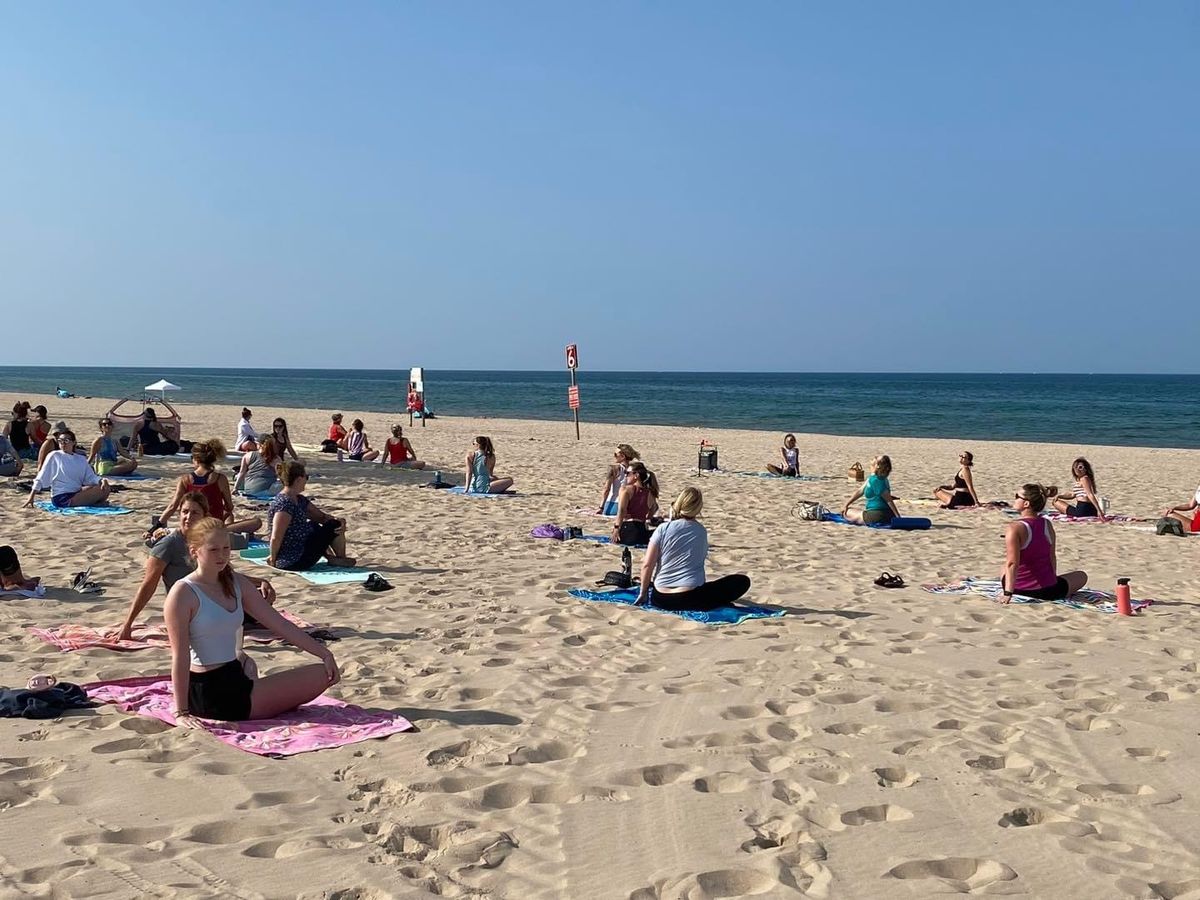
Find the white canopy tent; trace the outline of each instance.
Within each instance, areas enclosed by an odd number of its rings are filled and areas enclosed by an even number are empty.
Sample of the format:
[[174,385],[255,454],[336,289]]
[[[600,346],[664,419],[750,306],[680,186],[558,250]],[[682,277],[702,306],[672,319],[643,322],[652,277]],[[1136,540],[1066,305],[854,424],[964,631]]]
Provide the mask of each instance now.
[[176,391],[181,389],[180,386],[174,384],[164,379],[160,380],[150,385],[145,386],[144,390],[147,392],[160,392],[161,397],[165,402],[165,391]]

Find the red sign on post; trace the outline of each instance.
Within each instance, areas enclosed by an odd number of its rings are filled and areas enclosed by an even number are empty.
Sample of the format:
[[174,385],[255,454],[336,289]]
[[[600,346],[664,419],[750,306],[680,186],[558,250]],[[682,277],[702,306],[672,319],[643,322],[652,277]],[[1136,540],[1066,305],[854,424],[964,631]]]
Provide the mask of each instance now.
[[573,370],[578,368],[578,356],[577,345],[571,344],[566,347],[566,364],[568,369]]
[[578,386],[570,386],[568,389],[568,404],[570,409],[576,410],[580,408],[580,403],[579,390]]

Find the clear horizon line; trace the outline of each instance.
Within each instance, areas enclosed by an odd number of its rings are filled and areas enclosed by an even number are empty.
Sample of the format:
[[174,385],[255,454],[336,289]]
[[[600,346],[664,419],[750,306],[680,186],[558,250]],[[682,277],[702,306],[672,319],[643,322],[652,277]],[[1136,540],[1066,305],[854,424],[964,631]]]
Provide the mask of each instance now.
[[[1062,370],[1016,371],[996,370],[984,371],[918,370],[797,370],[751,369],[745,370],[673,369],[654,370],[640,369],[588,369],[582,367],[576,370],[580,376],[590,372],[598,374],[696,374],[741,375],[940,375],[954,376],[987,375],[1037,376],[1054,375],[1074,375],[1094,377],[1144,377],[1199,376],[1200,372],[1091,372]],[[376,368],[364,366],[322,367],[250,366],[152,365],[124,366],[31,364],[27,365],[0,365],[0,371],[11,369],[92,369],[100,371],[140,370],[253,371],[314,372],[406,372],[413,367],[397,368]],[[566,368],[511,369],[505,368],[467,369],[424,367],[427,372],[498,372],[531,373],[566,372]]]

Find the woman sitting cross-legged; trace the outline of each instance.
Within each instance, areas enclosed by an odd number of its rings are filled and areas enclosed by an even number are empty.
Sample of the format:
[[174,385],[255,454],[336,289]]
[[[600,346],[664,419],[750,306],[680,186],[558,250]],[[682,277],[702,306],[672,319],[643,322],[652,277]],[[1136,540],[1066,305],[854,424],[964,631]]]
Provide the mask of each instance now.
[[1037,484],[1026,484],[1015,494],[1014,507],[1020,515],[1019,519],[1009,524],[1006,530],[1006,564],[1001,576],[1003,592],[1002,603],[1009,603],[1014,593],[1042,600],[1056,600],[1066,598],[1086,585],[1087,575],[1082,571],[1073,571],[1061,576],[1057,575],[1055,531],[1051,522],[1040,515],[1048,498],[1044,488]]
[[360,418],[352,421],[351,430],[347,433],[346,444],[347,455],[350,460],[364,462],[372,462],[379,458],[379,451],[371,448],[366,434],[364,430],[364,424]]
[[491,494],[506,493],[514,483],[512,477],[497,478],[494,474],[496,456],[492,442],[487,436],[477,436],[474,440],[474,448],[466,457],[466,491],[470,493]]
[[768,464],[767,468],[770,473],[787,477],[795,477],[799,475],[799,453],[796,440],[793,434],[789,433],[785,435],[781,449],[781,465]]
[[676,610],[708,610],[731,605],[750,589],[750,577],[741,574],[727,575],[712,581],[706,581],[705,566],[708,549],[707,530],[696,519],[702,512],[703,498],[699,489],[688,487],[680,494],[671,507],[672,518],[659,526],[651,537],[641,570],[638,604],[648,604],[661,609]]
[[1052,498],[1054,508],[1060,513],[1073,518],[1097,518],[1102,522],[1107,521],[1102,508],[1102,503],[1098,495],[1094,470],[1086,458],[1079,457],[1073,461],[1071,472],[1075,480],[1071,494],[1062,494]]
[[25,506],[31,507],[38,491],[49,487],[53,506],[60,508],[101,505],[106,502],[112,488],[107,481],[100,479],[88,463],[86,457],[75,452],[76,442],[74,433],[68,430],[58,436],[59,449],[49,454],[34,480],[30,494]]
[[283,461],[281,451],[273,435],[265,435],[260,437],[258,448],[244,454],[235,483],[235,489],[250,494],[276,494],[280,486],[275,469]]
[[1200,533],[1200,487],[1198,487],[1191,502],[1184,505],[1168,507],[1164,512],[1163,516],[1177,519],[1185,525],[1186,530],[1192,533]]
[[617,514],[612,531],[611,540],[616,543],[637,546],[646,545],[650,539],[648,520],[658,513],[658,489],[652,475],[639,459],[628,464],[623,485],[618,496]]
[[217,438],[193,444],[192,455],[193,470],[191,474],[182,476],[178,479],[175,494],[170,504],[159,517],[160,524],[165,524],[178,509],[185,495],[193,491],[203,494],[208,502],[209,514],[223,523],[230,532],[253,534],[262,528],[262,520],[256,517],[234,520],[234,506],[230,485],[226,475],[216,471],[217,462],[225,457],[225,446]]
[[[892,470],[892,465],[889,455],[880,455],[872,461],[872,474],[847,502],[842,512],[843,517],[856,524],[884,524],[899,516],[891,490],[888,478]],[[861,497],[865,500],[865,507],[862,513],[850,510],[850,505]]]
[[239,422],[235,445],[235,449],[240,452],[248,452],[257,448],[259,437],[258,433],[251,423],[252,411],[248,408],[243,408],[241,412],[241,418]]
[[[143,578],[132,599],[125,621],[114,634],[119,640],[130,640],[133,626],[161,583],[169,592],[176,582],[192,573],[196,562],[189,552],[186,535],[192,526],[209,517],[207,499],[197,491],[185,494],[179,507],[179,529],[158,531],[151,535],[150,551],[145,565]],[[269,604],[275,605],[275,591],[267,578],[249,577]],[[231,549],[243,549],[248,545],[244,534],[229,534]],[[247,624],[256,624],[251,619]]]
[[[228,533],[217,519],[207,518],[192,526],[187,533],[188,550],[196,561],[196,571],[173,586],[166,600],[165,616],[172,653],[171,675],[174,694],[176,724],[191,728],[199,727],[196,717],[228,721],[271,718],[313,700],[341,678],[332,652],[274,610],[249,579],[231,570]],[[321,660],[321,662],[260,677],[241,646],[243,619],[247,613],[275,634]]]
[[596,514],[606,516],[615,516],[618,512],[620,492],[624,484],[629,465],[638,458],[638,452],[628,444],[618,444],[613,455],[613,464],[608,467],[602,493],[602,500],[600,505],[596,510]]
[[971,507],[980,505],[974,486],[972,473],[973,463],[973,453],[965,450],[960,453],[959,459],[960,467],[954,477],[952,484],[939,486],[934,492],[934,496],[945,508],[952,509]]
[[289,461],[280,464],[277,472],[284,489],[271,501],[268,511],[270,526],[270,544],[269,563],[276,568],[291,570],[307,570],[313,568],[324,556],[330,566],[350,567],[355,565],[355,560],[346,556],[345,521],[332,516],[317,507],[303,492],[308,480],[304,463]]
[[392,436],[385,442],[384,451],[384,463],[401,468],[424,469],[427,463],[418,459],[409,439],[403,436],[402,425],[394,424],[391,429]]
[[113,437],[113,421],[106,418],[99,421],[100,436],[93,441],[87,461],[92,465],[98,475],[128,475],[136,470],[138,463]]

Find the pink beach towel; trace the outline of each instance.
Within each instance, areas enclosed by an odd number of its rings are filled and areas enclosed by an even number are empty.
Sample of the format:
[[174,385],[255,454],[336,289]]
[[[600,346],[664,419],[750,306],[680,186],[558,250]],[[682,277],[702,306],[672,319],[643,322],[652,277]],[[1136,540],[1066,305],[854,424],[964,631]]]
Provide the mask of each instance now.
[[[82,625],[65,625],[47,628],[27,628],[33,635],[65,652],[99,648],[125,652],[157,648],[169,648],[169,643],[165,623],[136,624],[131,631],[132,640],[117,640],[105,631]],[[280,640],[271,631],[248,628],[243,635],[247,642],[265,644]],[[281,609],[280,614],[297,626],[307,631],[315,631],[314,626]]]
[[[276,718],[234,722],[201,719],[204,729],[223,743],[260,756],[281,757],[312,751],[337,747],[411,730],[415,727],[402,716],[390,712],[365,710],[326,696],[320,696],[309,703]],[[112,703],[125,711],[175,725],[173,692],[169,675],[156,675],[96,682],[83,686],[91,699],[100,703]]]

